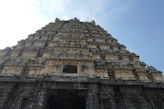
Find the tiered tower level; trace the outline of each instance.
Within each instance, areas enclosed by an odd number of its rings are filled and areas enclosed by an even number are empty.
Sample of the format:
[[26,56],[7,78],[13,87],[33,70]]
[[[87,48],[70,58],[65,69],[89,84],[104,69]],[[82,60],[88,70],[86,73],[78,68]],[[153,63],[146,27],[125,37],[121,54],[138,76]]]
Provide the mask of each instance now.
[[[79,109],[148,109],[162,109],[164,106],[164,79],[161,71],[156,70],[154,67],[148,66],[143,62],[139,60],[139,56],[134,53],[128,51],[124,45],[118,43],[118,41],[93,21],[89,22],[81,22],[77,18],[66,21],[56,19],[54,23],[50,23],[33,34],[29,35],[27,39],[19,41],[17,45],[0,51],[0,109],[40,109],[52,109],[52,102],[49,97],[52,95],[59,99],[62,98],[59,93],[63,92],[62,94],[70,91],[72,93],[78,93],[84,92],[85,100],[84,106],[79,107]],[[59,106],[57,107],[53,106],[57,109],[66,109]],[[63,105],[69,104],[64,102],[59,103]],[[76,109],[73,105],[69,108]],[[70,98],[74,103],[74,101]]]

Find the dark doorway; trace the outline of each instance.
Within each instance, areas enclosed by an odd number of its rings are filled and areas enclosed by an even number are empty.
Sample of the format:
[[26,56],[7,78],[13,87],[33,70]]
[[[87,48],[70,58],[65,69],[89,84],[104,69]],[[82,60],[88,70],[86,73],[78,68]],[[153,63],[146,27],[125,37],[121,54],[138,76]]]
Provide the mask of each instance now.
[[85,100],[85,96],[80,94],[80,92],[74,91],[69,91],[59,90],[61,91],[56,91],[58,92],[54,95],[50,95],[50,96],[47,102],[47,109],[86,109]]

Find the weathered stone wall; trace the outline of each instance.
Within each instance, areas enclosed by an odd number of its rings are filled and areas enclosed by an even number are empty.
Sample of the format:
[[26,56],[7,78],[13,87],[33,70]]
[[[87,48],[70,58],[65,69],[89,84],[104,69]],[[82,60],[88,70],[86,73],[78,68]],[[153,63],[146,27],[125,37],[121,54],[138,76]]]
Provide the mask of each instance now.
[[162,109],[164,106],[164,89],[158,88],[153,88],[145,86],[139,85],[135,85],[131,86],[127,85],[115,85],[92,82],[88,83],[84,82],[36,82],[30,82],[26,83],[22,82],[23,83],[5,83],[1,84],[0,88],[1,90],[0,101],[0,105],[1,109],[46,109],[46,107],[47,101],[49,96],[55,92],[51,93],[47,90],[51,90],[54,91],[59,89],[62,90],[74,90],[78,91],[83,90],[86,101],[86,109]]

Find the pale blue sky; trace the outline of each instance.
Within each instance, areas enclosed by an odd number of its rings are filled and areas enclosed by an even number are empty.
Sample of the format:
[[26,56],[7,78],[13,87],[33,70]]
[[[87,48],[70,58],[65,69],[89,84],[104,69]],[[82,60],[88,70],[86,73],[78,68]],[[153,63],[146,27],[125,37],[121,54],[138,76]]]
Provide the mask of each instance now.
[[98,24],[104,28],[118,40],[120,43],[125,45],[129,51],[135,52],[136,54],[140,56],[140,60],[145,62],[146,64],[154,66],[159,70],[164,71],[164,60],[163,62],[164,50],[164,0],[2,0],[0,6],[0,38],[0,50],[6,47],[15,45],[17,41],[27,38],[28,35],[35,32],[36,30],[49,23],[54,21],[56,17],[66,20],[72,18],[77,17],[83,21],[90,21],[94,19],[97,25]]

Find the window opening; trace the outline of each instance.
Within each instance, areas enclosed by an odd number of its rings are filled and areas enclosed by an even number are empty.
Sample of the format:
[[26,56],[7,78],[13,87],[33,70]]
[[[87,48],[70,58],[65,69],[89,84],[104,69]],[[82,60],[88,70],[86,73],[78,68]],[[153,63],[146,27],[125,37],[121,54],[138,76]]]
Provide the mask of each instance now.
[[63,73],[77,73],[77,66],[73,65],[64,65]]

